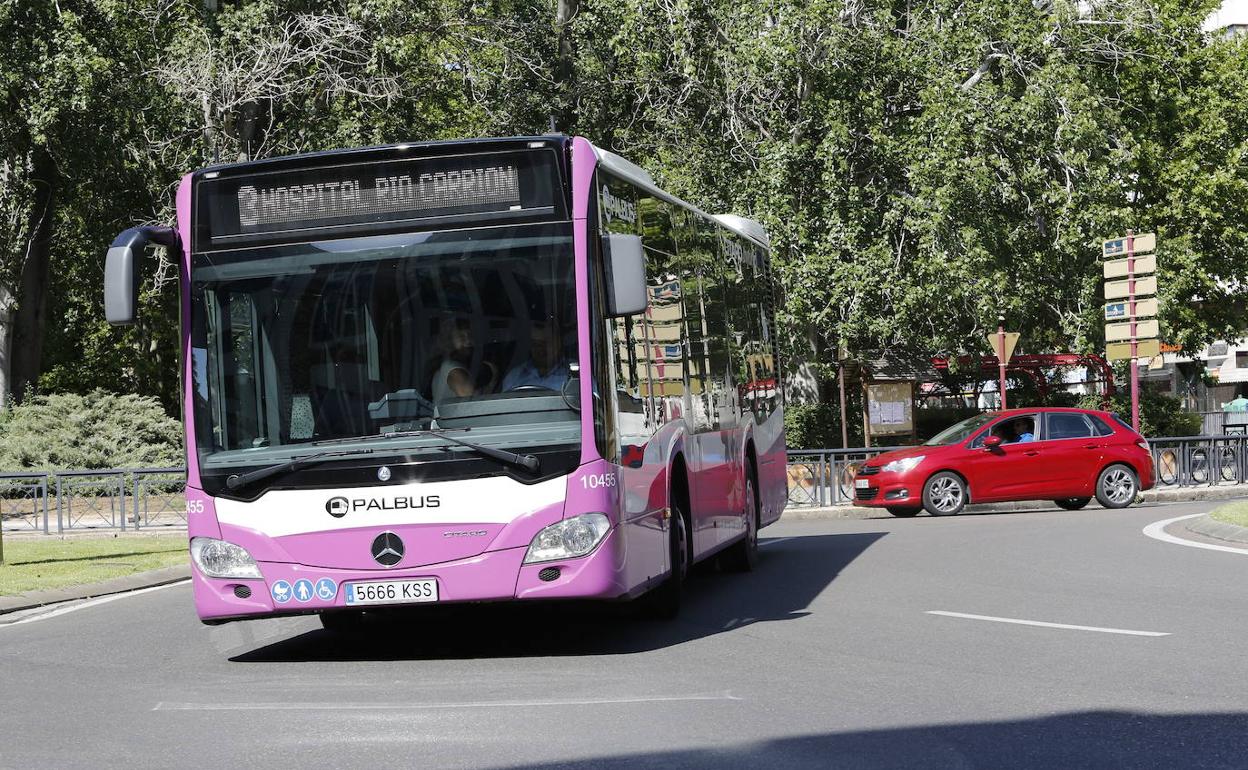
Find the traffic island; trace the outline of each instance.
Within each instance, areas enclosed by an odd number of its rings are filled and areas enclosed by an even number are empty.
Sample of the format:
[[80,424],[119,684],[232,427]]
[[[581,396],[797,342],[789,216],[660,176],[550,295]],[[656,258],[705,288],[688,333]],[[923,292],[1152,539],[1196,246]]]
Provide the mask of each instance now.
[[94,597],[181,580],[189,576],[189,563],[185,532],[177,534],[154,536],[110,536],[51,538],[44,536],[14,537],[7,539],[5,545],[5,563],[0,566],[0,614],[62,601]]
[[1242,545],[1248,545],[1248,501],[1238,501],[1221,506],[1206,515],[1189,520],[1185,527],[1191,532],[1206,537]]

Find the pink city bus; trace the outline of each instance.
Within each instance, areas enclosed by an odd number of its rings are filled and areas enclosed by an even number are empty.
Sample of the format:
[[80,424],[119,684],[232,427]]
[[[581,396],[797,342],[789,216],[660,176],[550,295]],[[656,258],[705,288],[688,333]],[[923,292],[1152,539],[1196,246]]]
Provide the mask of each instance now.
[[407,144],[294,156],[204,169],[183,177],[177,193],[177,227],[132,227],[107,252],[105,314],[116,325],[135,322],[140,257],[154,243],[180,254],[183,385],[187,451],[187,515],[196,610],[205,624],[276,615],[318,613],[327,628],[344,629],[399,604],[643,598],[657,615],[675,615],[690,565],[714,557],[727,569],[750,570],[758,559],[758,532],[779,518],[787,500],[782,395],[767,235],[759,223],[737,216],[707,214],[659,189],[644,170],[582,138],[551,136]]

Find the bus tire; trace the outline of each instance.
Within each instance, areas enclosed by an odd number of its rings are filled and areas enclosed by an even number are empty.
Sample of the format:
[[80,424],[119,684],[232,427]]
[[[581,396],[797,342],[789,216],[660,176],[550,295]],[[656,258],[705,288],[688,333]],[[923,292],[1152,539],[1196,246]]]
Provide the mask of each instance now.
[[725,570],[736,572],[751,572],[757,564],[759,557],[758,527],[759,517],[759,505],[755,471],[751,462],[746,474],[745,503],[746,509],[744,518],[746,530],[743,538],[724,551],[721,564]]
[[669,557],[672,568],[666,580],[647,597],[648,614],[658,619],[667,620],[674,619],[679,613],[689,569],[689,550],[686,517],[678,502],[673,499],[670,513],[669,540]]

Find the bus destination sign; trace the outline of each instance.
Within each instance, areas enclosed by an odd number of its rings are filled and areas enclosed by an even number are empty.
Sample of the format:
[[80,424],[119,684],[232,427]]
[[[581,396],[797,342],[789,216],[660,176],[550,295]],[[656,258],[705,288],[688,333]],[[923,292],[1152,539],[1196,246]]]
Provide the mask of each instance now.
[[451,209],[466,205],[503,208],[508,210],[521,208],[518,170],[514,164],[430,172],[374,177],[369,185],[360,178],[323,182],[266,187],[243,185],[237,191],[239,224],[244,228],[350,217]]
[[391,231],[408,227],[419,229],[535,217],[546,219],[563,215],[554,152],[540,151],[500,152],[448,157],[411,158],[205,179],[198,189],[197,250],[226,248]]

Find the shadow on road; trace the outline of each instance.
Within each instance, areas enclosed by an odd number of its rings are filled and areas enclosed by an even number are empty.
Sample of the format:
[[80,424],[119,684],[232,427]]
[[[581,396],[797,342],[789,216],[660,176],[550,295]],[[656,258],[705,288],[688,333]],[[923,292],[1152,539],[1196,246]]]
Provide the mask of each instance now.
[[792,737],[713,749],[675,749],[663,752],[609,755],[562,763],[514,765],[514,770],[549,770],[591,767],[600,770],[619,768],[716,768],[800,767],[823,768],[1231,768],[1244,768],[1248,757],[1248,713],[1211,713],[1184,715],[1159,715],[1112,711],[1070,713],[1028,720],[937,725]]
[[349,635],[320,630],[303,633],[232,657],[234,662],[262,662],[453,659],[565,655],[625,654],[661,648],[763,622],[778,622],[804,617],[811,602],[835,579],[836,575],[885,533],[878,532],[795,537],[764,546],[759,567],[751,574],[702,573],[692,575],[679,619],[667,623],[639,618],[632,605],[453,605],[414,609],[404,614],[367,623],[360,633]]

